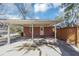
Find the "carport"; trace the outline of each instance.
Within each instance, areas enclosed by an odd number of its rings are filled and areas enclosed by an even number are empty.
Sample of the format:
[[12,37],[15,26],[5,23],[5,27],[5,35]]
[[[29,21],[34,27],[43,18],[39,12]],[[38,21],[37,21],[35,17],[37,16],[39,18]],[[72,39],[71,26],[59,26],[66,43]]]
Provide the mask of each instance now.
[[7,36],[8,34],[7,39],[7,43],[10,44],[10,25],[20,25],[24,26],[26,23],[27,26],[31,26],[32,27],[31,31],[32,29],[32,34],[30,35],[32,35],[31,39],[33,40],[34,36],[33,33],[34,33],[33,29],[34,27],[38,27],[42,26],[47,27],[52,26],[52,29],[54,26],[54,37],[55,35],[54,39],[55,37],[54,41],[56,42],[57,38],[56,40],[56,34],[57,34],[56,30],[56,26],[57,24],[62,22],[64,20],[20,20],[22,19],[18,20],[8,19],[10,20],[0,20],[1,23],[8,25],[8,30],[7,28],[8,33]]

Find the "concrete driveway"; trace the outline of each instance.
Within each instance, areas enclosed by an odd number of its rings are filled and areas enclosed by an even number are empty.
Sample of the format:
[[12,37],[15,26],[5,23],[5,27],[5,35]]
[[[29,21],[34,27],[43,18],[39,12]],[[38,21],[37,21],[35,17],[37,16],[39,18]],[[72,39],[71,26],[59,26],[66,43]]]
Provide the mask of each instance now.
[[[42,52],[42,54],[40,55],[45,56],[79,56],[79,52],[75,50],[72,46],[67,44],[60,40],[57,40],[57,44],[54,44],[52,45],[53,49],[45,45],[43,45],[39,47]],[[36,51],[31,50],[27,53],[23,55],[24,51],[25,50],[19,51],[18,51],[13,48],[19,45],[23,45],[22,44],[28,41],[26,40],[20,40],[18,41],[17,41],[11,44],[2,46],[0,48],[0,55],[2,56],[6,55],[4,56],[9,56],[7,55],[12,56],[21,56],[19,55],[24,56],[39,56],[39,51],[35,50]],[[21,39],[23,39],[22,37]],[[48,37],[48,39],[49,39],[49,38]],[[29,40],[30,40],[30,39],[29,38]],[[9,52],[9,50],[10,50],[10,51]]]

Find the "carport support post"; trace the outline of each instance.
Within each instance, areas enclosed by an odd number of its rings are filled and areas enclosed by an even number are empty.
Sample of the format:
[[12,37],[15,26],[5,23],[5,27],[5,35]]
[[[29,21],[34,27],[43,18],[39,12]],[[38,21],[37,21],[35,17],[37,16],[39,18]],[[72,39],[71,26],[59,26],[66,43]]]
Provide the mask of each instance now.
[[33,23],[32,26],[32,41],[33,39],[33,32],[34,34],[33,29]]
[[8,28],[7,39],[7,44],[10,44],[10,24],[8,24]]
[[57,42],[56,33],[57,35],[56,24],[55,27],[55,38],[54,42]]

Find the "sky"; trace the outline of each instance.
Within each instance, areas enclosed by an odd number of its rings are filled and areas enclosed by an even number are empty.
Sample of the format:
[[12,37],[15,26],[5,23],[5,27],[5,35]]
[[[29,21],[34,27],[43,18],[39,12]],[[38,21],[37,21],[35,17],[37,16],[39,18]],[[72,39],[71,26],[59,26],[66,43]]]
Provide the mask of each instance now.
[[[61,3],[28,3],[24,4],[25,8],[25,12],[27,9],[27,13],[25,13],[26,17],[26,19],[34,19],[47,20],[53,20],[62,13],[63,9],[60,8]],[[4,2],[3,6],[3,10],[0,9],[0,11],[3,12],[1,13],[6,15],[1,15],[0,17],[5,18],[3,17],[10,19],[21,19],[22,17],[21,13],[20,12],[17,7],[13,4],[7,3],[5,4]],[[16,4],[20,7],[23,8],[23,6],[19,4]]]

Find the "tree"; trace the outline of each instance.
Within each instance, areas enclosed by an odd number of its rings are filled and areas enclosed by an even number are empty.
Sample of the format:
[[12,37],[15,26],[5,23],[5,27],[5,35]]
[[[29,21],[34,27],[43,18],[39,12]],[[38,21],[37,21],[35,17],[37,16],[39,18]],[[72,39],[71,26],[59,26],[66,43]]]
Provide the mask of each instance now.
[[16,5],[16,6],[20,12],[23,17],[24,21],[26,19],[26,15],[27,11],[25,8],[24,4],[20,3],[19,4],[17,3],[13,4]]
[[66,3],[61,5],[64,5],[65,8],[64,13],[64,18],[66,22],[67,26],[72,26],[76,25],[76,22],[74,22],[78,19],[79,15],[78,14],[79,4],[69,3],[70,4]]

